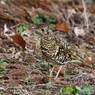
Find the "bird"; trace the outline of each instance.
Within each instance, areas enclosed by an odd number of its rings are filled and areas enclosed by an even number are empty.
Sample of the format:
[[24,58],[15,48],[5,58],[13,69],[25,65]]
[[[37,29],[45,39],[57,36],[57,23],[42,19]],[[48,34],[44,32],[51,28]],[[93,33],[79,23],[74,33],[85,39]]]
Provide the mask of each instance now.
[[[40,43],[40,47],[42,54],[42,56],[47,62],[48,58],[50,62],[51,61],[53,63],[58,63],[56,64],[60,65],[60,67],[55,77],[56,78],[57,78],[59,74],[61,69],[62,69],[63,65],[65,65],[69,63],[76,62],[83,63],[81,62],[85,63],[85,61],[83,57],[80,56],[82,55],[80,55],[77,47],[72,45],[68,43],[66,39],[63,38],[58,36],[59,35],[55,35],[53,31],[51,29],[50,30],[48,26],[46,26],[35,30],[35,32],[39,34],[41,37]],[[51,71],[50,74],[51,75],[55,67],[56,66],[54,66]],[[86,65],[88,66],[87,63]]]

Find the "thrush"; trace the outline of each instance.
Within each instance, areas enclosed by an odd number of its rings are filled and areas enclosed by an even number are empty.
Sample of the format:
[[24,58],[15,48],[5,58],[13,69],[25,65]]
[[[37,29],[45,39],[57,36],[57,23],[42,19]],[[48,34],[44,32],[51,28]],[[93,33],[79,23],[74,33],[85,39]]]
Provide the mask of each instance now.
[[[56,63],[60,65],[60,68],[55,78],[57,78],[61,69],[62,69],[62,65],[64,65],[68,63],[76,62],[80,62],[80,63],[84,62],[85,64],[84,60],[85,59],[80,56],[80,55],[77,47],[68,43],[66,40],[66,39],[63,38],[58,36],[59,35],[55,35],[53,31],[50,29],[48,28],[50,27],[42,27],[44,28],[37,29],[36,32],[41,35],[41,38],[40,43],[42,55],[45,60],[48,60],[48,58],[51,62]],[[54,69],[54,66],[50,73],[50,75],[51,75]]]

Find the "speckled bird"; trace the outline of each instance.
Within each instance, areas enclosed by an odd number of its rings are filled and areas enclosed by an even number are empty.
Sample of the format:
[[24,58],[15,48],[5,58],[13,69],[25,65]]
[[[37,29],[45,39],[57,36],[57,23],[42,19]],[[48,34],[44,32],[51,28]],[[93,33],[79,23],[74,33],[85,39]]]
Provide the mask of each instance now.
[[[37,29],[36,32],[41,35],[41,39],[40,43],[41,47],[42,55],[45,59],[45,60],[49,60],[54,63],[56,63],[60,65],[61,65],[59,70],[55,78],[57,78],[59,73],[62,68],[62,65],[64,65],[68,63],[76,62],[80,62],[80,63],[84,62],[84,58],[82,58],[79,54],[77,47],[73,45],[73,46],[68,43],[64,38],[60,37],[57,35],[55,35],[51,29],[48,28],[50,27],[45,27],[43,28]],[[51,74],[53,70],[52,70],[50,74]]]

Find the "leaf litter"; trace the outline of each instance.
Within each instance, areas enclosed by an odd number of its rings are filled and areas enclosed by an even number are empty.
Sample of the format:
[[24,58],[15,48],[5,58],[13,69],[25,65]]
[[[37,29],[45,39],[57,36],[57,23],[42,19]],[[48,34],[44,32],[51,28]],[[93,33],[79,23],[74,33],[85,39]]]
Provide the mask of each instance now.
[[[88,84],[89,85],[95,85],[95,54],[95,23],[95,17],[93,13],[95,13],[94,8],[89,5],[86,6],[88,11],[87,13],[88,15],[89,27],[88,29],[85,25],[85,16],[83,15],[84,7],[82,6],[82,2],[79,0],[78,1],[72,0],[68,1],[56,0],[36,0],[38,1],[30,0],[10,0],[12,1],[0,2],[0,19],[2,19],[0,25],[0,58],[1,60],[5,60],[9,63],[1,69],[0,70],[0,93],[2,92],[3,94],[8,95],[24,95],[22,94],[31,95],[55,95],[60,94],[60,89],[64,88],[71,86],[71,85],[75,87],[76,86],[82,87]],[[64,38],[70,43],[74,44],[80,47],[81,52],[79,53],[85,52],[84,56],[87,63],[93,65],[92,69],[84,65],[75,63],[71,63],[65,66],[65,70],[60,71],[60,76],[55,81],[54,76],[55,75],[56,75],[58,67],[54,70],[52,77],[49,76],[49,73],[53,65],[54,64],[50,63],[43,61],[41,54],[40,46],[39,42],[40,38],[40,36],[35,33],[36,32],[30,29],[33,27],[39,27],[41,23],[52,24],[57,25],[57,29],[56,27],[54,33],[60,35]],[[24,40],[28,49],[24,51],[18,46],[9,40],[3,33],[3,27],[6,23],[11,30],[15,30],[17,34],[18,34],[23,37]],[[2,62],[4,65],[4,61],[0,61],[0,66]],[[93,94],[95,89],[94,88],[91,95],[95,95]],[[47,64],[47,63],[49,63],[49,68]],[[65,94],[61,92],[62,95],[64,95]],[[18,28],[18,24],[20,25]],[[22,43],[21,41],[20,39],[20,43]],[[74,95],[76,94],[71,94]]]

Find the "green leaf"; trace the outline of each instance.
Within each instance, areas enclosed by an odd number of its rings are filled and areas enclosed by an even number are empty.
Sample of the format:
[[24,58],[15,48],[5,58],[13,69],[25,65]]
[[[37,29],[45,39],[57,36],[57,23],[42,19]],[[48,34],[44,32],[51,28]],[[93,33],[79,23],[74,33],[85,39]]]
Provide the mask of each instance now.
[[23,25],[19,25],[21,26],[18,26],[17,30],[20,32],[24,32],[23,31],[31,28],[28,27]]
[[93,67],[95,67],[95,63],[93,63]]
[[75,88],[79,91],[81,92],[82,90],[80,87],[76,86]]
[[74,88],[72,87],[68,87],[64,88],[61,88],[60,92],[66,94],[72,94],[74,90]]
[[5,74],[5,71],[0,71],[0,74]]
[[91,95],[91,92],[93,88],[93,86],[89,85],[85,85],[87,86],[82,87],[82,91],[81,92],[86,95]]
[[39,38],[39,34],[35,33],[34,35],[31,35],[32,38],[36,40],[37,39]]
[[94,87],[90,85],[85,85],[87,86],[80,87],[76,86],[76,87],[69,86],[71,87],[61,88],[60,91],[61,93],[66,94],[80,95],[91,95],[92,89],[95,88],[95,87]]
[[48,17],[49,16],[44,15],[44,18],[48,21],[52,23],[53,23],[57,22],[55,20]]
[[34,24],[38,24],[38,23],[42,22],[42,18],[40,18],[40,14],[36,14],[34,17],[33,19],[32,17],[32,20]]
[[1,91],[0,91],[0,95],[6,95]]
[[29,54],[29,51],[27,50],[24,51],[25,54]]
[[0,69],[2,69],[6,68],[7,64],[8,66],[9,61],[7,60],[0,59]]
[[55,23],[56,21],[55,20],[51,18],[46,15],[40,14],[36,14],[32,19],[32,20],[34,24],[38,24],[42,22],[43,24],[46,20],[47,21],[51,23]]
[[54,31],[55,29],[55,25],[51,24],[49,24],[48,27],[52,30]]

